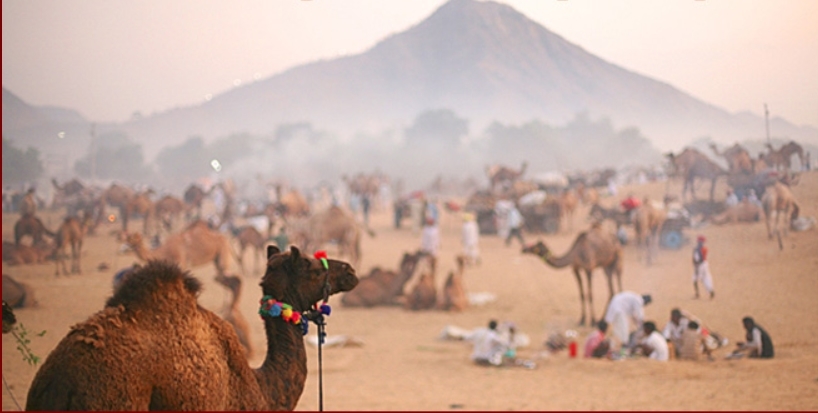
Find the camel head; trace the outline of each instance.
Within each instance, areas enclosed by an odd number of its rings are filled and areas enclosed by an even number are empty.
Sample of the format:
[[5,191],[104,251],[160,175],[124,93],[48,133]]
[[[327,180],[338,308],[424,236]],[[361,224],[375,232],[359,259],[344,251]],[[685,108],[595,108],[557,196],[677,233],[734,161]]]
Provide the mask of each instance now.
[[551,253],[546,245],[540,240],[533,244],[524,247],[521,252],[524,254],[533,254],[542,257],[544,257]]
[[17,321],[14,313],[11,306],[5,301],[2,302],[3,314],[2,330],[3,334],[11,332],[13,328]]
[[[290,250],[283,252],[273,245],[268,245],[267,254],[268,259],[266,272],[260,284],[264,295],[269,296],[278,301],[289,303],[295,311],[303,311],[311,308],[313,304],[331,295],[352,290],[358,283],[358,278],[353,267],[347,262],[331,259],[326,259],[329,268],[325,268],[321,260],[303,254],[298,247],[292,245]],[[329,291],[325,292],[325,287],[328,283]]]

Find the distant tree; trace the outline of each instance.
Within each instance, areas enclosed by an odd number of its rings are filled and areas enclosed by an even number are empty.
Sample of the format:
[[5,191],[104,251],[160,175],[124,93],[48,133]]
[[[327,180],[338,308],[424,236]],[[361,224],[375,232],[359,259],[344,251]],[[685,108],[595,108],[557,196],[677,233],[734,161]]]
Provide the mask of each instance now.
[[456,115],[456,113],[448,109],[441,109],[439,110],[428,110],[423,112],[418,115],[411,126],[405,130],[406,143],[410,146],[418,144],[439,143],[449,146],[457,146],[462,138],[468,134],[469,130],[467,120]]
[[2,179],[4,184],[16,184],[34,181],[41,177],[44,172],[44,167],[40,159],[40,154],[38,150],[30,147],[25,150],[15,147],[11,141],[3,137],[2,140]]
[[158,154],[155,162],[160,179],[180,183],[191,182],[200,177],[209,175],[213,170],[211,164],[212,158],[210,153],[206,147],[203,138],[195,136],[190,138],[180,145],[171,147],[166,147]]
[[92,177],[105,180],[116,180],[128,182],[145,182],[150,179],[150,168],[145,164],[142,146],[130,140],[128,136],[120,132],[109,134],[100,136],[90,145],[89,152],[75,163],[74,170],[80,177],[87,178]]
[[211,154],[212,158],[218,160],[223,167],[228,167],[236,162],[246,158],[254,153],[254,144],[257,139],[251,135],[245,133],[231,135],[215,141],[207,146],[206,151]]

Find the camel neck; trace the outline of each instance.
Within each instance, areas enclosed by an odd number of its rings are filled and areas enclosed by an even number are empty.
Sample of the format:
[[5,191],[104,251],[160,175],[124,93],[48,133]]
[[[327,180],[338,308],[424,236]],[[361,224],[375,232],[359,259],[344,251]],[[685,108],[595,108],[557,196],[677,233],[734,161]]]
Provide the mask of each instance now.
[[303,392],[307,374],[307,362],[306,351],[301,327],[290,323],[279,317],[263,317],[267,343],[267,351],[265,359],[261,366],[255,371],[263,394],[269,398],[271,409],[276,410],[293,410]]
[[548,251],[543,255],[541,257],[545,263],[555,268],[562,268],[568,266],[572,261],[570,258],[570,252],[561,257],[554,257],[553,254]]

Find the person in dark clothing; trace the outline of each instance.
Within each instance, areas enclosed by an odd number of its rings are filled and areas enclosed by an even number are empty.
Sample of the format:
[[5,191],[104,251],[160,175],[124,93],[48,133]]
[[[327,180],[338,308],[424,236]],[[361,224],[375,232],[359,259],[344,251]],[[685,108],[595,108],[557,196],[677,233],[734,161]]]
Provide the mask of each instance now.
[[774,349],[772,341],[769,335],[760,325],[756,324],[753,318],[748,316],[743,318],[742,322],[746,332],[746,342],[738,342],[736,350],[730,356],[735,356],[746,352],[751,358],[774,358]]

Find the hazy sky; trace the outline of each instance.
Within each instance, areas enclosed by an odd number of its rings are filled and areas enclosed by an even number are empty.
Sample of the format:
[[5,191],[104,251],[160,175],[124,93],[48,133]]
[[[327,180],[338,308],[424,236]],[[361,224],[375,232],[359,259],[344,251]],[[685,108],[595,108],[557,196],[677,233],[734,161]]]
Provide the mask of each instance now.
[[[32,105],[54,105],[74,108],[92,121],[123,121],[137,111],[145,115],[202,102],[208,97],[304,63],[365,51],[389,34],[403,31],[427,17],[447,0],[2,0],[2,85]],[[771,116],[780,116],[798,124],[818,124],[818,0],[501,0],[532,19],[597,56],[635,72],[668,83],[704,101],[733,112],[748,110],[763,116],[764,102],[769,106]]]

